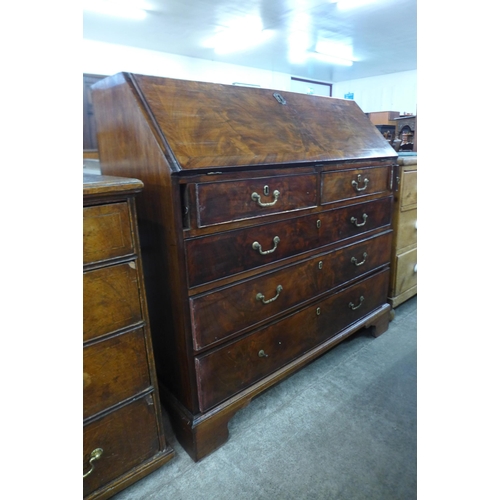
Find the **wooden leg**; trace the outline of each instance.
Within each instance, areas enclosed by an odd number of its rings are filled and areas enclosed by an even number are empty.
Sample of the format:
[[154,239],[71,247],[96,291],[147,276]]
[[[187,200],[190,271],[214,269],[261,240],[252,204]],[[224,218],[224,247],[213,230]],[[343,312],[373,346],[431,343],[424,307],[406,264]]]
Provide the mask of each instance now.
[[391,319],[390,314],[393,309],[389,307],[384,314],[379,316],[370,326],[372,327],[372,334],[374,337],[378,337],[385,332],[388,328],[390,319]]
[[250,402],[252,398],[240,400],[236,403],[225,406],[219,407],[200,416],[193,416],[170,395],[163,392],[162,401],[167,410],[176,437],[181,445],[196,463],[214,451],[225,443],[229,437],[228,424],[231,419],[236,413]]

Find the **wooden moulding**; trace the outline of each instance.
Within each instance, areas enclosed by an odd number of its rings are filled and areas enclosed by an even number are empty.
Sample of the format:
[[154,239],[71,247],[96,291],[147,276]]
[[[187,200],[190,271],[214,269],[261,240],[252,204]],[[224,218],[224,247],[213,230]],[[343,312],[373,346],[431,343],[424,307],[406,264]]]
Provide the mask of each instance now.
[[229,439],[228,423],[238,411],[245,407],[258,395],[299,370],[331,349],[351,335],[363,328],[370,328],[373,336],[378,337],[388,329],[390,318],[391,307],[388,303],[383,305],[371,313],[343,330],[337,335],[317,346],[290,363],[205,413],[194,416],[185,409],[160,381],[159,386],[161,399],[167,410],[176,435],[180,443],[194,461],[199,461],[223,445]]

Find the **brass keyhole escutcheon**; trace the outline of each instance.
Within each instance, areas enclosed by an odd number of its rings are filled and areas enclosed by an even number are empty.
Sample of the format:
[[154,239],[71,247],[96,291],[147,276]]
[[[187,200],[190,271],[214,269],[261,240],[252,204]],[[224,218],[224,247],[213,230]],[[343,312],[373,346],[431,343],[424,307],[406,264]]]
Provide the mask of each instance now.
[[318,269],[322,270],[323,268],[323,263],[321,260],[318,264]]
[[316,225],[318,229],[321,227],[321,220],[317,220]]
[[316,311],[316,315],[319,316],[321,314],[321,310],[320,307],[317,307]]
[[268,356],[263,349],[258,352],[258,356],[262,358],[267,358]]

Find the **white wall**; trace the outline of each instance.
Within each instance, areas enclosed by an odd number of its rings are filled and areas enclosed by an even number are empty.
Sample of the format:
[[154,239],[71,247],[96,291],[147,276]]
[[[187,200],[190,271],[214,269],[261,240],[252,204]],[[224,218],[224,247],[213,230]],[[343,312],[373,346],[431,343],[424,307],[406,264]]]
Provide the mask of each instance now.
[[83,73],[110,75],[121,72],[133,72],[141,74],[226,84],[241,83],[259,85],[264,88],[270,88],[280,90],[289,90],[290,84],[290,75],[282,73],[194,58],[159,52],[87,40],[83,40]]
[[[264,70],[159,52],[87,40],[83,40],[82,58],[83,62],[83,73],[110,75],[123,71],[151,75],[228,84],[237,82],[258,85],[262,87],[286,91],[291,89],[291,75],[274,71]],[[416,70],[338,83],[333,83],[333,96],[343,98],[345,93],[354,92],[354,99],[364,112],[383,111],[397,111],[411,113],[416,113]]]
[[348,93],[354,93],[354,99],[365,113],[380,111],[396,111],[416,114],[417,110],[417,71],[415,70],[367,78],[336,83],[333,88],[333,97],[343,97]]

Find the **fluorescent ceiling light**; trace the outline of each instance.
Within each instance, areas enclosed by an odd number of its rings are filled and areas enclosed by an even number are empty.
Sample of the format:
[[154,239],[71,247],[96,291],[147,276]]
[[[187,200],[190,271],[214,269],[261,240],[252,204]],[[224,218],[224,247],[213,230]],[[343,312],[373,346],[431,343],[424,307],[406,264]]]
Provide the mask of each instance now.
[[110,16],[131,19],[141,20],[146,18],[147,14],[146,10],[149,6],[140,1],[122,0],[85,0],[83,9],[89,11]]
[[315,51],[311,54],[316,58],[323,61],[341,65],[352,66],[354,59],[352,55],[352,46],[344,43],[341,43],[328,40],[319,40],[316,44]]
[[221,31],[211,38],[205,41],[204,46],[211,48],[218,54],[225,54],[245,50],[249,48],[263,43],[274,35],[274,30],[264,29],[260,17],[252,16],[247,16],[231,23],[231,25]]

